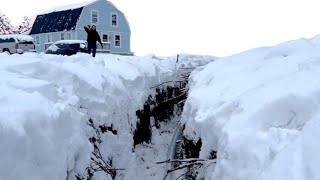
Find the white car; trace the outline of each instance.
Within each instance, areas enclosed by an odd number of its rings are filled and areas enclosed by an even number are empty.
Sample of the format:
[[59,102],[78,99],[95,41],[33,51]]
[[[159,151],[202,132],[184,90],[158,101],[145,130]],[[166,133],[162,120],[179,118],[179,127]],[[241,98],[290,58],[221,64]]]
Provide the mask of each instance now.
[[0,35],[0,52],[7,52],[8,54],[12,54],[16,53],[21,54],[25,52],[35,52],[35,47],[34,40],[31,36],[27,35],[17,34],[9,34],[7,35]]

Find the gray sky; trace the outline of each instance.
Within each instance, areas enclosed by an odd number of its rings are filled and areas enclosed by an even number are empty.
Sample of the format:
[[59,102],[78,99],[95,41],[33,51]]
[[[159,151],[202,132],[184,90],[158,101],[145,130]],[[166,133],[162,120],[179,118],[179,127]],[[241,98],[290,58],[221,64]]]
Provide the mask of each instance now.
[[[131,49],[138,55],[152,54],[161,55],[173,55],[179,53],[204,54],[219,56],[225,56],[240,52],[252,48],[269,45],[274,45],[281,42],[296,39],[303,37],[308,38],[312,37],[320,33],[320,3],[315,0],[203,0],[109,0],[114,4],[126,15],[131,26],[132,36]],[[65,5],[82,2],[84,0],[32,0],[28,1],[24,0],[8,0],[1,3],[0,10],[9,17],[15,25],[22,20],[25,15],[30,16],[34,16],[39,13],[56,6]]]

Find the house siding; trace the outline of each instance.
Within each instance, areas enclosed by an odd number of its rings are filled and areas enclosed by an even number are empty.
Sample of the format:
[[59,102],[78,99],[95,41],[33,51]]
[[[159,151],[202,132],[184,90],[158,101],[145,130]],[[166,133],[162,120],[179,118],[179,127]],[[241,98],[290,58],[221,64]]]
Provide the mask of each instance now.
[[[71,35],[71,39],[75,39],[75,31],[62,31],[60,32],[56,32],[46,33],[30,35],[35,39],[36,42],[36,36],[39,36],[40,38],[40,44],[35,44],[35,48],[36,52],[40,53],[45,51],[45,44],[48,43],[52,43],[61,40],[61,33],[64,33],[66,39],[67,35],[65,34],[70,33]],[[50,34],[51,36],[51,42],[48,42],[47,36]]]
[[[71,39],[87,40],[87,35],[83,27],[87,25],[91,25],[91,14],[92,10],[98,11],[99,17],[99,24],[96,25],[98,32],[102,40],[104,34],[108,34],[109,38],[110,45],[110,49],[111,53],[127,54],[131,54],[130,42],[130,38],[131,34],[129,25],[123,13],[117,9],[114,5],[109,2],[105,0],[99,0],[91,4],[84,6],[78,20],[74,29],[70,31],[51,32],[52,36],[52,42],[60,40],[60,35],[62,32],[66,33],[67,32],[71,32]],[[45,44],[49,42],[47,42],[47,33],[43,33],[41,34],[32,34],[32,37],[36,39],[36,35],[40,37],[40,45],[36,45],[36,52],[45,52]],[[111,14],[114,13],[118,15],[117,27],[113,27],[111,24]],[[116,34],[121,36],[121,44],[119,48],[115,46],[114,38]]]
[[[125,54],[131,53],[130,44],[130,38],[131,34],[129,25],[123,13],[116,8],[107,1],[97,1],[97,2],[84,7],[81,15],[76,27],[77,34],[77,38],[81,40],[86,40],[87,36],[86,32],[84,31],[83,27],[87,25],[91,25],[91,14],[92,10],[99,12],[99,22],[100,23],[96,24],[97,30],[101,38],[103,34],[109,34],[110,49],[112,53],[116,53]],[[116,27],[111,26],[111,13],[116,13],[118,16],[118,26]],[[121,35],[121,47],[116,47],[114,43],[114,35],[116,34]]]

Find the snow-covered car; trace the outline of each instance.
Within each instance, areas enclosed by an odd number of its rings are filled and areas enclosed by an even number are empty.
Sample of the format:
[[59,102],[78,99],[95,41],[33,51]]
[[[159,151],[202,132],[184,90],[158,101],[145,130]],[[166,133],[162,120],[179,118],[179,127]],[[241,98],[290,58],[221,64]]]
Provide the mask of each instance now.
[[80,40],[61,40],[54,43],[45,50],[45,54],[51,54],[64,55],[68,55],[68,56],[76,54],[79,52],[86,53],[88,52],[87,48],[86,41]]
[[12,54],[16,53],[21,54],[25,52],[35,52],[35,47],[34,40],[31,36],[27,35],[17,34],[9,34],[7,35],[0,35],[0,52],[7,52],[8,54]]

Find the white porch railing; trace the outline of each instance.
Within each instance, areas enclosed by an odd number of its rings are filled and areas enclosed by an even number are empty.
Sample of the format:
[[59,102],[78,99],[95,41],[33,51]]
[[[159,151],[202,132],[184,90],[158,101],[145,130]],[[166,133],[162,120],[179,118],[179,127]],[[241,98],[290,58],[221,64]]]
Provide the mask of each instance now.
[[103,49],[99,43],[97,45],[97,52],[102,53],[110,53],[111,49],[110,42],[102,42],[103,46]]

